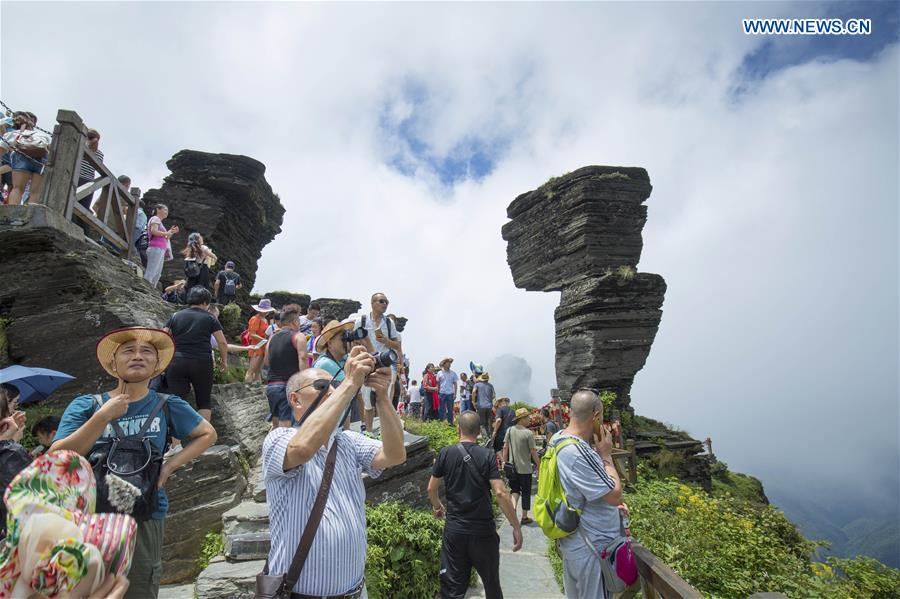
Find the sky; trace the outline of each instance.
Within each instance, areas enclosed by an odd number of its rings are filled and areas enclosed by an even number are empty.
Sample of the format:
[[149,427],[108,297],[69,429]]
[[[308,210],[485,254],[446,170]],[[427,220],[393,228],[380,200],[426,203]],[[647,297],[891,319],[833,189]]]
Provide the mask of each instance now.
[[[500,235],[508,203],[552,177],[589,164],[645,167],[653,184],[639,270],[663,275],[668,284],[661,327],[645,368],[636,377],[631,400],[636,411],[712,439],[716,454],[733,468],[759,476],[766,485],[798,493],[828,494],[897,515],[900,484],[898,205],[898,11],[896,3],[534,3],[530,4],[24,3],[0,3],[0,98],[13,108],[32,110],[49,129],[58,108],[74,109],[101,134],[107,164],[145,190],[160,185],[168,158],[181,149],[246,154],[267,164],[266,177],[287,208],[282,232],[263,252],[255,291],[285,290],[365,300],[376,290],[388,294],[391,311],[409,318],[403,345],[416,368],[449,354],[459,369],[476,362],[528,363],[530,382],[496,380],[497,386],[542,400],[555,385],[553,312],[560,295],[515,289]],[[749,36],[741,32],[742,17],[860,17],[874,20],[870,36]]]

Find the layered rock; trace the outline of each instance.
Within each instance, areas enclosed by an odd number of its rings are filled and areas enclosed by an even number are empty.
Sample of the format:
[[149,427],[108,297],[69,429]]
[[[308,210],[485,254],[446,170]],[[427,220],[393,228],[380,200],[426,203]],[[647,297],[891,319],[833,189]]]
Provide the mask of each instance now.
[[207,533],[221,528],[221,516],[239,502],[246,486],[246,481],[235,453],[227,446],[217,445],[210,448],[199,457],[182,467],[171,476],[166,486],[170,504],[170,510],[166,520],[166,530],[163,549],[163,569],[162,582],[166,584],[191,580],[199,571],[197,564],[200,548]]
[[355,300],[331,298],[318,298],[313,301],[321,306],[321,316],[326,320],[333,319],[342,320],[348,317],[352,314],[359,312],[362,308],[362,304]]
[[[238,155],[209,153],[183,149],[166,163],[172,174],[166,177],[161,188],[149,190],[144,197],[145,204],[149,207],[161,202],[171,210],[165,224],[169,228],[177,224],[182,231],[172,239],[175,254],[185,247],[189,233],[195,231],[202,234],[206,243],[217,255],[220,261],[215,270],[223,267],[225,262],[230,260],[236,262],[236,271],[241,275],[243,287],[238,293],[238,301],[246,304],[256,279],[257,264],[263,248],[280,232],[285,209],[265,178],[265,165],[251,158]],[[183,277],[183,260],[177,257],[165,265],[161,281],[166,284]]]
[[269,430],[269,425],[266,420],[269,414],[269,407],[265,392],[265,387],[257,383],[246,384],[236,383],[224,385],[214,385],[212,394],[213,406],[212,423],[218,434],[218,443],[239,448],[249,465],[255,465],[261,454],[262,443]]
[[55,369],[74,375],[76,379],[62,387],[51,396],[52,403],[62,406],[76,395],[111,388],[112,380],[101,368],[95,357],[95,343],[101,335],[113,329],[134,325],[163,326],[173,311],[141,277],[134,264],[112,255],[95,244],[85,242],[81,229],[41,205],[23,206],[4,206],[0,212],[0,306],[0,335],[5,341],[6,350],[0,357],[0,366],[11,363]]
[[629,410],[631,385],[635,375],[644,365],[661,319],[661,308],[666,287],[660,275],[635,274],[642,250],[641,232],[647,217],[645,202],[652,189],[645,169],[628,167],[589,166],[550,180],[539,188],[515,198],[506,211],[511,221],[503,225],[502,234],[507,243],[507,258],[517,287],[539,291],[562,291],[561,302],[555,313],[557,385],[564,400],[577,388],[586,387],[616,391],[618,409]]

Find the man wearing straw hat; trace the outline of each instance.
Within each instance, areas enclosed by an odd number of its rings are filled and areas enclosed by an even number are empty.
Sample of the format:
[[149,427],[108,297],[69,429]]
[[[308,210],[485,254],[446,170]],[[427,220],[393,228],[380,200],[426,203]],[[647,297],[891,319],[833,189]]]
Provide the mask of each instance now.
[[[349,319],[342,321],[332,320],[324,328],[316,341],[315,350],[320,355],[312,367],[324,370],[333,376],[338,383],[342,382],[345,377],[344,367],[348,356],[348,344],[343,339],[343,334],[353,329],[355,325],[353,319]],[[362,408],[362,401],[361,396],[357,396],[351,403],[351,410],[349,416],[349,422],[356,422],[361,420]]]
[[532,464],[539,470],[540,460],[537,454],[535,439],[531,430],[527,426],[532,412],[526,408],[518,408],[515,413],[513,420],[514,426],[508,428],[504,436],[501,460],[504,464],[511,464],[508,475],[514,508],[518,508],[520,496],[522,501],[522,513],[521,524],[525,525],[533,522],[529,515],[531,507],[531,497],[533,469]]
[[165,370],[173,358],[175,347],[172,336],[159,328],[131,327],[112,331],[101,338],[96,347],[96,356],[102,368],[118,381],[116,387],[108,392],[77,397],[67,407],[63,415],[51,450],[72,450],[86,456],[112,442],[116,436],[114,424],[126,435],[133,435],[142,431],[156,449],[165,454],[170,436],[182,440],[182,450],[169,457],[162,465],[158,481],[159,493],[157,510],[146,520],[139,522],[135,553],[129,576],[131,584],[127,595],[129,599],[157,598],[162,567],[163,522],[168,509],[168,499],[164,488],[168,478],[179,468],[197,457],[214,443],[217,437],[215,429],[186,402],[176,396],[166,396],[165,409],[159,409],[160,398],[155,390],[149,388],[150,381]]

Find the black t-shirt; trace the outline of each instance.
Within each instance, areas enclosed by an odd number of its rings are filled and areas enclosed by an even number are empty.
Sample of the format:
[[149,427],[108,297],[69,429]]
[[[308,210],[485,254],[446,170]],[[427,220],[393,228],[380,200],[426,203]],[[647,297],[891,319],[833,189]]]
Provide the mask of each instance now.
[[188,308],[173,314],[166,326],[174,337],[176,350],[174,356],[185,358],[211,358],[212,349],[210,340],[213,333],[222,330],[222,326],[216,318],[204,310],[193,308]]
[[496,528],[492,510],[490,480],[500,479],[495,452],[474,443],[464,442],[463,446],[471,456],[470,462],[481,475],[480,480],[472,470],[464,461],[464,456],[455,445],[444,447],[440,452],[433,467],[432,473],[435,478],[443,478],[447,502],[447,508],[445,530],[452,532],[479,535],[495,534]]
[[494,448],[498,451],[503,447],[506,431],[513,423],[512,419],[514,414],[509,406],[502,406],[498,411],[495,418],[499,418],[501,422],[494,440]]
[[225,293],[226,281],[229,279],[234,281],[235,289],[241,283],[240,279],[240,275],[233,271],[227,271],[223,270],[218,272],[217,278],[219,283],[218,298],[220,299],[228,297],[233,297],[235,296],[230,296]]

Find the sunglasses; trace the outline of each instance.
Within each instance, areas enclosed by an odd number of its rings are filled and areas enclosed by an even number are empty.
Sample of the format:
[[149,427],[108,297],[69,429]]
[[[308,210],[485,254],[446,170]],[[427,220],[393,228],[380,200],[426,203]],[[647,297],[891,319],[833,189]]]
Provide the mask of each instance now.
[[388,303],[390,302],[386,299],[376,299],[375,302],[378,303],[386,305],[390,304]]
[[294,390],[291,392],[298,392],[308,387],[312,387],[316,390],[322,392],[330,386],[335,389],[340,386],[340,382],[334,379],[318,379],[308,384]]

